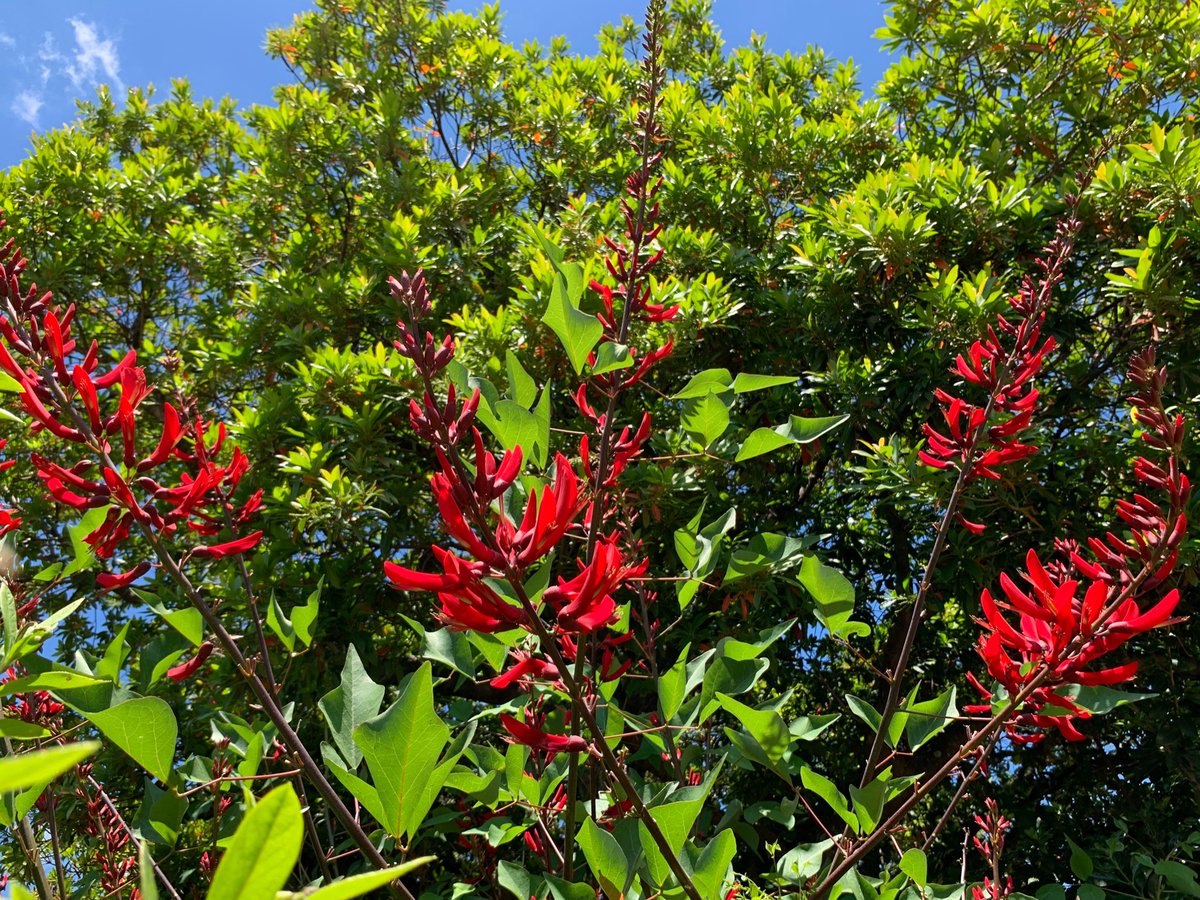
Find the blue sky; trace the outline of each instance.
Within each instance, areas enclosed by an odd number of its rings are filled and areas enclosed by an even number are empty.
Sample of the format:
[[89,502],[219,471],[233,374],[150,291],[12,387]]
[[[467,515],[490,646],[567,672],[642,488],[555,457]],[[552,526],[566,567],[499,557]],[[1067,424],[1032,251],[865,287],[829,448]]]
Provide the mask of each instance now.
[[[312,7],[301,0],[211,0],[203,4],[157,0],[45,0],[36,4],[7,4],[0,25],[0,110],[7,118],[0,132],[0,167],[17,163],[29,152],[31,132],[49,130],[74,118],[76,97],[91,98],[99,84],[109,84],[119,97],[128,86],[156,85],[165,94],[173,78],[188,77],[197,96],[231,96],[244,105],[270,101],[272,87],[291,77],[283,66],[267,58],[262,49],[267,28],[289,24],[295,12]],[[869,86],[881,76],[887,60],[871,34],[884,22],[881,0],[714,0],[714,17],[728,45],[744,44],[752,32],[766,34],[769,48],[780,53],[816,44],[837,58],[853,57],[861,68],[861,81]],[[502,0],[507,34],[515,41],[564,35],[581,51],[592,50],[598,27],[625,14],[640,18],[645,4],[636,0]],[[452,7],[474,9],[480,5],[472,0],[451,0]]]

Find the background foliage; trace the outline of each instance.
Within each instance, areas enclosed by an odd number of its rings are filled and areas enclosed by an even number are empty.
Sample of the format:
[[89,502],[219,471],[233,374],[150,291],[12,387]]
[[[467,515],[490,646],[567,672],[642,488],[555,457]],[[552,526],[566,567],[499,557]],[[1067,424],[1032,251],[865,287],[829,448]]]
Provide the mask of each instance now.
[[[839,697],[878,691],[867,658],[886,671],[929,543],[941,477],[917,465],[916,453],[949,361],[991,320],[1049,237],[1074,175],[1100,163],[1082,204],[1083,232],[1048,326],[1061,345],[1047,372],[1036,456],[974,499],[967,516],[996,526],[978,537],[956,531],[914,658],[926,691],[939,692],[979,665],[971,649],[979,590],[1019,564],[1027,547],[1104,531],[1128,485],[1132,425],[1115,375],[1156,328],[1180,409],[1194,423],[1200,412],[1200,145],[1197,140],[1200,10],[1171,0],[985,0],[892,0],[879,40],[901,54],[873,95],[818,49],[797,56],[723,45],[703,0],[675,0],[669,10],[660,299],[680,304],[675,350],[644,397],[658,424],[650,457],[689,453],[686,463],[638,470],[642,536],[655,571],[685,573],[673,540],[704,504],[703,525],[735,508],[713,570],[662,647],[663,660],[723,633],[748,639],[792,616],[800,623],[777,641],[763,695],[787,694],[786,717],[846,711]],[[0,203],[40,285],[79,305],[79,318],[105,347],[137,348],[163,390],[176,385],[235,422],[235,438],[257,464],[246,478],[265,490],[264,545],[252,568],[259,592],[292,611],[322,584],[315,640],[298,642],[287,685],[299,709],[314,711],[353,648],[366,672],[387,688],[434,652],[422,639],[432,611],[385,588],[379,562],[407,548],[419,557],[436,537],[437,515],[423,486],[434,461],[410,434],[406,397],[418,387],[409,364],[391,348],[396,313],[382,280],[403,268],[426,267],[437,313],[460,338],[460,360],[475,373],[513,388],[512,350],[565,415],[570,366],[541,318],[553,274],[538,246],[543,234],[594,273],[602,266],[602,235],[620,230],[616,202],[633,158],[627,144],[638,26],[627,20],[604,29],[596,54],[504,40],[500,9],[451,13],[432,0],[325,1],[267,42],[290,75],[267,107],[195,99],[181,81],[161,100],[136,89],[121,106],[102,93],[72,127],[38,137],[27,161],[0,175]],[[1200,895],[1194,879],[1154,864],[1190,860],[1200,844],[1200,633],[1192,620],[1146,637],[1139,688],[1157,695],[1087,727],[1092,741],[1002,748],[988,789],[1015,824],[1004,859],[1020,886],[1100,881],[1134,896]],[[768,872],[788,848],[823,836],[750,768],[729,777],[719,799],[739,838],[738,872]],[[857,587],[855,616],[873,629],[848,645],[819,624],[797,577],[798,556],[778,553],[745,578],[719,578],[734,553],[753,554],[764,532],[813,542]],[[164,629],[136,595],[115,593],[68,621],[54,652],[96,661],[114,639],[133,649],[127,678],[149,683],[147,647]],[[227,663],[215,662],[195,680],[156,689],[179,709],[188,704],[179,758],[212,756],[211,736],[238,732],[226,712],[238,690]],[[711,369],[797,376],[788,385],[741,396],[711,441],[700,440],[675,395],[696,372]],[[5,481],[7,498],[32,509],[19,549],[30,572],[70,554],[70,537],[26,466]],[[848,413],[850,423],[814,444],[735,464],[737,445],[758,425]],[[455,843],[452,808],[418,842],[439,860],[425,877],[435,892],[486,870],[484,855]],[[804,751],[838,782],[853,779],[871,733],[848,715]],[[436,699],[458,717],[491,689],[437,661]],[[165,865],[186,881],[201,834],[192,810]],[[933,849],[931,869],[956,879],[964,831],[951,827]],[[952,728],[904,763],[913,775],[937,767],[958,735]],[[111,750],[96,760],[112,790],[142,791]],[[1194,539],[1175,576],[1188,598],[1196,583]],[[86,570],[53,588],[64,600],[92,583]],[[491,678],[485,655],[468,647],[464,667]],[[307,713],[298,724],[317,747],[325,726]],[[671,584],[660,596],[663,618],[677,615]],[[9,445],[38,443],[12,428]]]

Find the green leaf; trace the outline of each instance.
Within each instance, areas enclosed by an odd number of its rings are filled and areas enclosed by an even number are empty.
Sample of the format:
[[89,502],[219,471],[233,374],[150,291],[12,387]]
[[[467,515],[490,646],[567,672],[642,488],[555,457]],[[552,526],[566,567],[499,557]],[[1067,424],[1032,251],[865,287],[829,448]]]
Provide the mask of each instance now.
[[1093,884],[1083,884],[1078,887],[1076,895],[1077,900],[1105,900],[1106,896],[1106,892],[1098,886]]
[[754,535],[745,547],[734,551],[724,576],[724,583],[728,584],[733,581],[766,572],[777,572],[785,570],[801,560],[807,542],[780,534],[768,532]]
[[0,737],[16,740],[29,740],[47,737],[51,734],[46,728],[29,722],[9,717],[0,717]]
[[0,759],[0,792],[12,792],[35,786],[44,786],[61,774],[100,749],[101,743],[93,741],[85,741],[47,749],[18,754]]
[[781,385],[795,384],[797,377],[792,375],[767,375],[744,373],[739,373],[735,378],[732,386],[734,391],[739,394],[757,391]]
[[290,652],[294,651],[296,637],[293,623],[283,611],[273,590],[267,608],[266,622],[268,626]]
[[714,391],[719,393],[731,390],[734,380],[728,369],[709,369],[701,372],[692,377],[682,390],[675,394],[672,399],[678,400],[702,398]]
[[720,701],[716,699],[717,694],[738,695],[749,691],[770,666],[769,660],[747,659],[733,659],[720,655],[708,668],[704,675],[700,701],[700,720],[701,724],[720,707]]
[[388,817],[375,787],[346,769],[337,755],[337,751],[327,743],[321,742],[322,757],[326,765],[339,781],[371,815],[377,822],[384,823]]
[[1039,900],[1066,900],[1066,893],[1062,886],[1057,884],[1050,884],[1042,887],[1037,890],[1035,897]]
[[3,620],[4,647],[6,660],[12,660],[18,636],[18,622],[15,601],[7,582],[0,583],[0,616]]
[[916,750],[945,729],[959,713],[956,704],[956,686],[953,685],[933,699],[909,704],[905,708],[908,718],[905,727],[905,734],[910,750]]
[[631,367],[633,363],[633,358],[627,345],[615,343],[610,341],[605,341],[598,346],[595,363],[592,367],[592,375],[601,375],[609,372]]
[[702,897],[719,897],[724,882],[737,848],[735,834],[728,828],[721,831],[705,846],[703,850],[693,862],[686,848],[683,860],[685,868],[689,870],[694,884]]
[[512,450],[518,446],[524,451],[527,447],[531,450],[538,440],[540,432],[538,417],[515,401],[503,399],[496,403],[497,425],[493,430],[505,450]]
[[[671,802],[650,808],[649,812],[661,831],[671,852],[677,857],[681,856],[682,849],[703,806],[704,796],[693,799]],[[669,863],[656,843],[644,823],[639,823],[639,834],[642,848],[651,877],[656,884],[665,885],[672,876]]]
[[318,586],[308,597],[304,605],[293,608],[292,613],[292,624],[296,635],[305,646],[311,646],[313,637],[312,632],[312,627],[319,613],[320,598],[323,587],[323,578],[318,581]]
[[501,860],[497,866],[496,874],[499,885],[520,900],[530,900],[535,894],[529,872],[521,866],[508,860]]
[[138,860],[140,895],[141,900],[158,900],[158,892],[151,853],[145,841],[139,841],[138,846]]
[[169,780],[178,732],[176,718],[170,706],[159,697],[137,697],[123,701],[110,708],[92,711],[78,710],[106,736],[151,774],[163,781]]
[[926,855],[921,849],[913,847],[906,851],[899,862],[899,869],[921,888],[925,887],[927,883],[928,868]]
[[84,539],[93,532],[105,521],[110,507],[105,506],[95,509],[91,509],[83,515],[79,522],[67,529],[72,551],[73,558],[60,573],[60,577],[66,577],[90,568],[95,563],[95,555],[90,545]]
[[1155,697],[1156,693],[1140,693],[1123,691],[1102,685],[1094,686],[1068,685],[1056,690],[1080,707],[1095,715],[1106,714],[1119,707]]
[[807,767],[801,767],[801,779],[805,788],[812,791],[824,800],[843,821],[858,833],[860,826],[858,817],[852,812],[848,801],[832,781]]
[[362,754],[354,740],[354,730],[362,723],[378,715],[386,690],[373,681],[365,670],[355,647],[352,643],[348,648],[342,671],[340,685],[328,693],[320,700],[318,705],[329,726],[336,747],[351,768],[356,768],[363,758]]
[[[882,715],[866,701],[853,695],[847,694],[846,699],[848,705],[853,713],[870,727],[872,731],[877,733],[882,723]],[[901,735],[904,731],[907,715],[903,710],[897,710],[893,715],[889,723],[888,731],[884,738],[888,747],[894,749]]]
[[1091,877],[1094,867],[1091,857],[1069,837],[1066,837],[1067,842],[1071,851],[1069,862],[1070,867],[1074,875],[1082,881],[1086,880]]
[[537,387],[536,383],[523,366],[518,356],[510,348],[505,355],[509,382],[508,397],[527,410],[531,408],[537,395]]
[[285,784],[271,790],[248,812],[236,830],[214,875],[208,894],[209,900],[275,900],[275,894],[286,882],[299,857],[303,835],[303,821],[300,804],[291,786]]
[[362,751],[383,806],[386,819],[382,824],[396,837],[411,836],[428,810],[423,808],[427,785],[432,776],[440,754],[448,741],[450,730],[435,713],[433,696],[431,666],[427,661],[408,680],[395,703],[384,713],[361,724],[354,731],[354,741]]
[[551,293],[542,321],[553,330],[560,340],[575,372],[579,374],[591,351],[603,334],[603,326],[595,317],[580,310],[579,305],[584,289],[583,269],[577,264],[560,262],[548,248],[552,246],[540,232],[537,237],[553,268]]
[[203,640],[203,620],[199,611],[191,607],[174,610],[167,609],[159,602],[155,594],[147,592],[135,590],[136,594],[154,611],[194,646],[199,646]]
[[143,842],[148,841],[172,847],[176,844],[181,823],[189,805],[188,800],[180,795],[173,789],[164,789],[147,779],[143,801],[133,821],[134,831]]
[[682,650],[675,664],[666,672],[661,674],[658,683],[659,700],[665,722],[670,722],[678,711],[686,695],[687,654],[691,646],[689,642]]
[[443,628],[435,631],[425,633],[425,642],[422,654],[423,658],[442,663],[471,679],[475,678],[474,654],[471,643],[464,632]]
[[852,806],[860,825],[862,834],[870,834],[879,823],[888,794],[888,782],[892,770],[888,768],[864,787],[850,786],[849,791]]
[[782,717],[773,710],[757,710],[722,693],[716,693],[716,697],[722,706],[737,720],[762,748],[772,762],[779,762],[790,745],[792,736]]
[[615,837],[590,819],[586,817],[577,836],[577,841],[593,874],[608,900],[622,900],[629,876],[629,865],[624,852]]
[[787,445],[799,445],[810,443],[838,427],[848,420],[848,415],[833,417],[807,418],[792,415],[787,423],[774,428],[762,427],[757,429],[745,439],[734,460],[739,462],[759,456]]
[[1185,896],[1194,897],[1200,897],[1200,886],[1197,882],[1197,875],[1196,871],[1179,861],[1164,859],[1156,862],[1154,866],[1155,873],[1163,877],[1174,890]]
[[846,639],[869,634],[871,629],[865,623],[851,621],[850,617],[854,613],[855,593],[853,585],[837,570],[824,564],[814,556],[805,557],[797,579],[813,597],[817,604],[816,611],[817,618],[834,634]]
[[308,900],[348,900],[365,895],[394,881],[435,860],[435,856],[425,856],[411,860],[400,865],[381,870],[366,872],[335,881],[309,894],[299,895]]
[[685,401],[681,417],[681,423],[684,429],[697,440],[702,447],[706,448],[724,433],[730,422],[729,406],[720,394],[711,391],[701,397]]

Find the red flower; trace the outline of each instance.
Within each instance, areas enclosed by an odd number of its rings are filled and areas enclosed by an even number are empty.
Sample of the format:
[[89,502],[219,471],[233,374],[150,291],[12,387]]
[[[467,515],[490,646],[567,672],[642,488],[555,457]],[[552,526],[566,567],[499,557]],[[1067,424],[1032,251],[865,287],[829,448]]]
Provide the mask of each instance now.
[[591,748],[589,742],[580,735],[558,735],[550,734],[536,727],[525,723],[506,713],[501,713],[499,717],[504,728],[511,736],[511,742],[521,744],[553,754],[563,752],[589,752]]
[[647,561],[631,566],[624,565],[620,551],[612,540],[602,540],[597,543],[592,560],[575,578],[569,581],[559,578],[558,585],[547,588],[542,595],[545,602],[556,609],[559,625],[563,631],[571,633],[589,633],[605,626],[614,618],[615,602],[611,595],[627,578],[640,576],[647,568]]
[[210,642],[205,641],[200,646],[194,656],[189,660],[171,668],[166,673],[167,677],[175,681],[182,681],[190,677],[202,666],[212,653],[214,648]]
[[235,540],[215,545],[197,547],[191,552],[194,557],[220,559],[232,555],[242,554],[256,547],[260,542],[264,533],[260,530]]
[[[1024,590],[1005,574],[1000,580],[1005,599],[1000,601],[985,589],[980,598],[985,619],[977,621],[987,630],[979,639],[978,651],[991,675],[1013,698],[1036,679],[1040,682],[1021,711],[1029,725],[1055,724],[1070,740],[1083,738],[1064,717],[1037,716],[1044,706],[1058,706],[1074,715],[1085,718],[1089,715],[1060,692],[1068,685],[1088,686],[1117,684],[1133,679],[1139,666],[1136,661],[1096,671],[1083,668],[1118,647],[1135,635],[1179,620],[1170,618],[1179,600],[1179,591],[1171,591],[1144,613],[1133,598],[1126,598],[1110,609],[1110,594],[1117,592],[1102,580],[1093,581],[1080,599],[1077,580],[1055,580],[1032,550],[1028,552],[1025,577],[1030,589]],[[1016,613],[1018,622],[1015,627],[1003,613]]]

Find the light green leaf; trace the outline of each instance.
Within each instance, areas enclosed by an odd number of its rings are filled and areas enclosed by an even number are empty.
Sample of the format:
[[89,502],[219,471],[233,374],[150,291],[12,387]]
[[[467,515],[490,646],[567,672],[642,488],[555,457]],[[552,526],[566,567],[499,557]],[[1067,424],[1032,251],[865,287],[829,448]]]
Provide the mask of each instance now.
[[463,632],[443,628],[435,631],[425,633],[425,643],[422,652],[423,658],[442,663],[471,679],[475,677],[474,655],[471,642]]
[[790,745],[792,736],[782,717],[773,710],[757,710],[722,693],[716,693],[716,697],[720,703],[746,730],[762,748],[772,762],[779,762]]
[[927,883],[927,861],[925,853],[921,849],[913,847],[906,851],[899,862],[899,869],[921,888],[925,887]]
[[675,394],[672,399],[681,400],[702,398],[712,392],[723,392],[731,390],[734,380],[728,369],[709,369],[701,372],[692,377],[682,390]]
[[739,394],[757,391],[781,385],[795,384],[797,377],[792,375],[767,375],[744,373],[738,373],[733,382],[733,390]]
[[[853,695],[847,694],[846,699],[848,705],[853,713],[870,727],[872,731],[877,733],[882,723],[882,715],[870,704],[866,701]],[[904,730],[907,719],[907,713],[898,709],[889,721],[888,731],[884,738],[887,746],[894,749],[900,737]]]
[[29,740],[47,737],[51,734],[47,729],[36,724],[9,717],[0,717],[0,737],[16,740]]
[[549,242],[540,232],[537,236],[553,268],[551,293],[542,321],[553,330],[560,340],[575,372],[579,374],[590,353],[603,334],[603,326],[595,317],[580,310],[579,305],[584,289],[583,269],[577,264],[557,261],[552,252],[548,251]]
[[318,705],[329,726],[336,747],[351,768],[357,767],[363,757],[353,738],[354,730],[362,723],[378,715],[386,690],[373,681],[365,670],[355,647],[351,644],[348,648],[339,686],[328,693],[320,700]]
[[734,460],[738,462],[759,456],[787,445],[799,445],[810,443],[843,424],[849,417],[845,415],[834,417],[808,418],[791,416],[788,422],[774,428],[763,427],[757,429],[745,439]]
[[146,842],[138,841],[138,861],[140,892],[141,900],[158,900],[158,892],[151,854]]
[[436,714],[433,697],[431,666],[427,661],[407,681],[395,703],[382,714],[359,725],[354,731],[354,741],[362,751],[383,806],[386,819],[382,824],[396,837],[411,836],[428,810],[422,808],[426,788],[451,731]]
[[43,786],[87,757],[100,749],[100,743],[93,741],[85,741],[47,749],[18,754],[0,759],[0,792],[12,792],[35,786]]
[[724,583],[728,584],[733,581],[766,572],[777,572],[785,570],[802,560],[803,550],[807,545],[805,541],[780,534],[768,532],[753,536],[745,547],[735,550],[732,555],[724,577]]
[[816,616],[833,634],[846,638],[869,634],[870,630],[866,624],[849,620],[854,611],[855,593],[853,585],[837,570],[824,564],[814,556],[807,556],[804,560],[797,578],[816,601]]
[[376,889],[382,888],[394,881],[435,860],[435,856],[424,856],[406,862],[400,865],[381,870],[366,872],[335,881],[309,894],[303,895],[306,900],[348,900],[365,895]]
[[684,861],[685,868],[690,869],[690,875],[701,897],[717,897],[722,896],[721,890],[737,847],[735,835],[731,829],[726,828],[718,833],[705,847],[696,860],[692,862],[692,854],[685,849]]
[[508,389],[509,398],[526,409],[530,409],[537,395],[537,388],[536,383],[523,366],[518,356],[510,348],[505,355],[509,382]]
[[658,683],[659,700],[665,722],[670,722],[678,711],[686,695],[686,684],[687,654],[691,646],[689,642],[682,650],[675,664],[666,672],[661,674]]
[[107,709],[92,711],[78,710],[106,736],[150,773],[164,782],[169,780],[178,731],[175,715],[167,703],[158,697],[135,697]]
[[18,636],[18,625],[15,601],[7,582],[0,583],[0,615],[3,619],[3,628],[5,657],[6,661],[12,659]]
[[724,433],[730,422],[729,408],[727,402],[720,394],[711,391],[701,397],[685,401],[681,417],[681,425],[705,449]]
[[852,812],[848,801],[832,781],[807,767],[801,767],[801,778],[803,785],[823,799],[843,821],[858,833],[860,826],[858,817]]
[[905,729],[905,735],[910,749],[915,750],[943,731],[959,713],[956,704],[956,686],[951,685],[948,689],[932,699],[910,704],[905,707],[908,717]]
[[293,623],[286,615],[278,602],[276,595],[272,590],[267,608],[266,622],[268,626],[290,652],[295,650],[295,632]]
[[307,646],[311,646],[313,637],[312,632],[312,627],[318,615],[320,602],[320,598],[323,587],[323,578],[318,583],[317,587],[307,598],[305,604],[293,608],[291,617],[296,636]]
[[597,350],[595,363],[592,367],[592,375],[601,375],[610,372],[631,367],[634,361],[627,345],[607,341],[600,344]]
[[300,804],[291,786],[284,784],[270,791],[249,811],[235,832],[213,878],[208,894],[208,900],[274,900],[275,894],[286,882],[299,857],[303,834],[303,821]]

